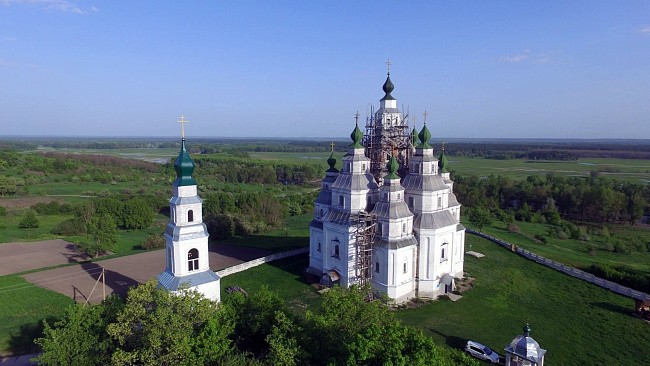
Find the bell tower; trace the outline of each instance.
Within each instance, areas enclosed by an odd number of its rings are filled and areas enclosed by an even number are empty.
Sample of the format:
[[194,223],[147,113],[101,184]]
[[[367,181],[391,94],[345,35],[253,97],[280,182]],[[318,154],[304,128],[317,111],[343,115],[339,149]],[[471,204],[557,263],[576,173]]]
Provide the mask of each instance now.
[[202,201],[197,192],[197,184],[192,176],[195,166],[186,148],[184,132],[184,124],[188,122],[182,114],[179,122],[182,127],[182,133],[181,150],[174,164],[177,176],[173,184],[173,196],[170,200],[170,221],[166,228],[164,235],[166,242],[166,269],[156,277],[160,286],[172,292],[177,292],[185,290],[196,290],[207,298],[216,301],[220,301],[220,278],[209,266],[208,235],[207,228],[202,219]]

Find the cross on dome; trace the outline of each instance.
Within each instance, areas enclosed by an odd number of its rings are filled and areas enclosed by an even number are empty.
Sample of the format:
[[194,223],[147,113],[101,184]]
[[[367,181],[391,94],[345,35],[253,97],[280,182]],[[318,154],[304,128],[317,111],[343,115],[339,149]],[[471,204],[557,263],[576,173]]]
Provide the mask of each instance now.
[[180,118],[181,119],[176,121],[181,124],[181,128],[182,138],[183,140],[185,138],[184,125],[185,124],[189,122],[187,119],[186,121],[183,114],[181,114]]
[[429,115],[426,111],[426,109],[423,114],[424,118],[424,124],[426,124],[427,118],[428,114]]
[[386,62],[387,66],[387,73],[390,74],[390,67],[392,64],[391,60],[390,59],[389,57]]
[[355,115],[354,114],[355,120],[356,125],[358,125],[358,120],[360,115],[358,111],[357,111]]

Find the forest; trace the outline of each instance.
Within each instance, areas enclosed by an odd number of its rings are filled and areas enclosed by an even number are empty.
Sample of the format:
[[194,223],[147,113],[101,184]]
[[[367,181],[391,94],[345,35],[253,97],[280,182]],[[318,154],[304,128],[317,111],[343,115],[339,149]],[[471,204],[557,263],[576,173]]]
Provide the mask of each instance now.
[[479,365],[476,361],[459,352],[446,349],[437,345],[419,330],[401,324],[382,301],[367,302],[368,289],[334,289],[325,295],[321,306],[301,314],[290,311],[284,301],[276,294],[265,288],[250,295],[240,291],[234,291],[217,305],[194,292],[174,295],[160,289],[151,281],[129,291],[125,301],[115,296],[98,305],[70,307],[62,320],[45,326],[44,336],[35,341],[44,351],[37,359],[41,365],[283,365]]

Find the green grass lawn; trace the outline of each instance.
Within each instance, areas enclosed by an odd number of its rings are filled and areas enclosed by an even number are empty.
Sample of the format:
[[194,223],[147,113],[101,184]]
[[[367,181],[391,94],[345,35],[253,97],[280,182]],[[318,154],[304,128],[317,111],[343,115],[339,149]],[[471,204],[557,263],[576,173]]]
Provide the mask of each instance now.
[[41,335],[42,325],[42,319],[55,319],[61,316],[69,305],[73,304],[73,300],[61,294],[38,287],[16,275],[0,276],[0,355],[12,353],[28,353],[34,351],[33,339]]
[[[594,263],[605,264],[612,266],[625,265],[644,272],[650,273],[650,252],[634,252],[630,254],[622,254],[600,250],[596,250],[590,254],[586,248],[588,243],[595,243],[600,244],[608,239],[591,234],[591,240],[587,242],[574,239],[561,239],[549,237],[548,233],[549,225],[536,223],[521,222],[517,221],[516,225],[520,227],[521,233],[511,233],[505,224],[496,221],[492,226],[482,228],[484,232],[548,258],[569,265],[579,267],[587,267]],[[611,231],[613,235],[630,235],[650,241],[650,229],[625,226],[612,226]],[[532,239],[535,234],[540,234],[547,238],[547,243],[541,243]],[[471,223],[466,226],[472,227]]]
[[484,239],[468,234],[466,247],[471,241],[473,250],[483,253],[486,257],[478,259],[466,255],[465,271],[476,278],[475,288],[463,294],[464,298],[457,302],[437,301],[417,309],[398,311],[398,317],[406,324],[421,328],[438,342],[459,348],[466,339],[478,340],[499,352],[521,331],[527,321],[533,330],[531,334],[547,351],[547,364],[565,365],[574,364],[609,365],[642,365],[650,358],[650,333],[646,323],[631,315],[634,303],[632,299],[628,299],[527,260]]
[[228,295],[225,290],[230,286],[239,286],[249,292],[254,292],[259,290],[263,286],[267,286],[270,290],[279,294],[286,302],[289,307],[302,314],[309,307],[319,303],[321,298],[317,292],[303,280],[302,272],[308,265],[308,259],[305,254],[276,261],[246,270],[242,272],[223,277],[221,281],[221,294],[222,298]]
[[37,215],[37,219],[39,223],[39,228],[18,228],[19,222],[21,221],[24,210],[17,212],[8,212],[6,216],[1,217],[0,224],[0,243],[16,242],[21,241],[33,241],[55,239],[61,237],[51,233],[51,230],[63,221],[72,217],[69,215]]

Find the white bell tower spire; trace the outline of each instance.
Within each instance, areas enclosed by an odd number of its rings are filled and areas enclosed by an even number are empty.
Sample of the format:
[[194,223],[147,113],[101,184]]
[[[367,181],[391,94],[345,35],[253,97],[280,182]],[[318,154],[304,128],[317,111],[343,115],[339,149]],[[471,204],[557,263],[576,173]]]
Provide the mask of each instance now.
[[166,241],[166,269],[156,277],[160,286],[172,292],[177,292],[185,290],[196,290],[207,298],[216,301],[220,301],[220,277],[209,268],[208,235],[207,228],[202,219],[202,201],[197,192],[197,185],[192,175],[195,166],[185,146],[185,125],[188,121],[181,114],[180,121],[183,134],[180,153],[174,164],[177,175],[176,179],[173,183],[173,196],[170,200],[170,221],[166,228],[164,236]]

